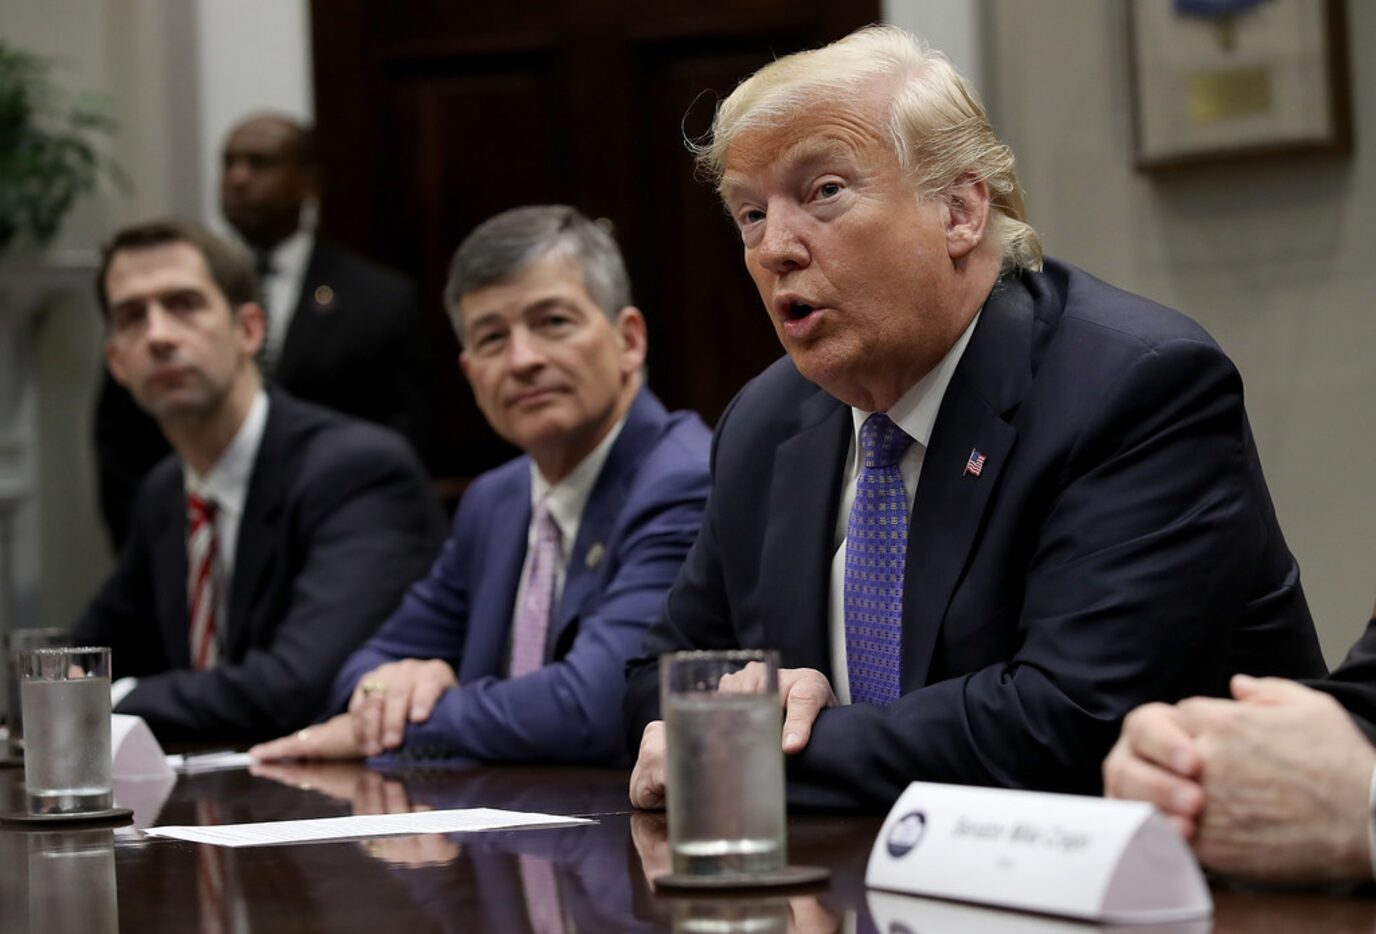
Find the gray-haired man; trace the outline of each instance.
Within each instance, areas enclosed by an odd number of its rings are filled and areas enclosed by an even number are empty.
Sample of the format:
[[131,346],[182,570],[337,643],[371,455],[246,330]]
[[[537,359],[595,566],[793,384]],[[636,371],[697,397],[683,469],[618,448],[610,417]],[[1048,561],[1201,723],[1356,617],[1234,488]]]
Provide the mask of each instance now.
[[348,710],[320,725],[253,750],[260,759],[373,755],[401,747],[411,754],[497,761],[610,762],[625,759],[621,713],[624,661],[636,652],[697,532],[708,488],[708,430],[694,414],[668,413],[641,381],[647,341],[643,316],[630,302],[629,285],[618,249],[605,231],[569,207],[514,208],[483,223],[458,247],[445,296],[464,348],[459,361],[490,424],[526,454],[476,479],[461,502],[450,537],[429,575],[410,590],[402,605],[375,637],[346,664],[334,686],[332,711]]

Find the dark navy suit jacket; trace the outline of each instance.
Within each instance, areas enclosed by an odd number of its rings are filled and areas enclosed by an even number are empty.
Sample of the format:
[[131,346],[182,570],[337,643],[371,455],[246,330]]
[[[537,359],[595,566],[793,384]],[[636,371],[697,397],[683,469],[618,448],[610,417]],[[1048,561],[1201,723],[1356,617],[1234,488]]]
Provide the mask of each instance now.
[[220,664],[207,672],[190,669],[188,638],[186,516],[183,472],[175,456],[162,461],[148,476],[135,503],[131,533],[115,570],[73,631],[78,644],[111,645],[114,677],[138,676],[139,684],[117,707],[117,712],[142,716],[160,738],[237,743],[266,740],[306,725],[321,707],[338,667],[396,606],[407,585],[423,574],[443,536],[443,517],[413,452],[397,434],[271,391],[268,416],[241,516]]
[[1310,686],[1330,693],[1352,714],[1357,725],[1376,744],[1376,616],[1374,616],[1360,639],[1352,647],[1343,662],[1327,678],[1309,682]]
[[[1223,693],[1231,671],[1312,677],[1325,671],[1292,556],[1276,523],[1244,411],[1241,377],[1204,330],[1173,311],[1111,287],[1072,267],[1049,261],[1044,273],[1009,277],[991,295],[943,399],[925,457],[910,524],[905,581],[901,699],[886,709],[864,704],[822,711],[806,749],[790,761],[790,792],[795,803],[886,808],[913,779],[1094,793],[1100,788],[1100,764],[1127,712],[1144,701]],[[627,725],[631,743],[658,713],[655,655],[680,648],[768,647],[780,650],[784,667],[814,667],[829,676],[828,592],[843,468],[853,433],[851,409],[807,381],[784,358],[750,383],[723,415],[713,444],[714,491],[702,532],[639,659],[629,666]],[[963,470],[973,449],[987,456],[980,476]]]
[[626,759],[621,716],[625,661],[639,650],[646,626],[655,618],[699,528],[708,489],[709,433],[696,414],[667,412],[649,390],[641,390],[590,494],[568,562],[563,592],[551,623],[544,667],[518,679],[505,679],[510,624],[526,549],[530,513],[530,459],[523,456],[477,478],[464,495],[447,541],[428,575],[410,589],[398,611],[342,669],[332,691],[331,713],[343,710],[360,676],[381,664],[403,658],[442,658],[453,666],[460,685],[444,693],[428,722],[408,725],[404,745],[412,753],[479,760],[607,763]]

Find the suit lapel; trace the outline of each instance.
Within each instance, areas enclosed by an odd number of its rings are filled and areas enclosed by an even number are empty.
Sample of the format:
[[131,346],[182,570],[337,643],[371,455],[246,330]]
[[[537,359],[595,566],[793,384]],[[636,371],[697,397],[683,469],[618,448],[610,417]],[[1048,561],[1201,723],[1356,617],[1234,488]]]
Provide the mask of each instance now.
[[[528,458],[522,458],[520,471],[513,488],[490,506],[489,520],[480,536],[486,559],[479,564],[479,577],[491,581],[490,586],[477,578],[469,583],[474,596],[459,674],[461,682],[485,676],[504,676],[508,665],[508,645],[510,624],[514,616],[518,588],[525,561],[531,512],[530,465]],[[478,621],[498,620],[502,625],[474,624]]]
[[649,390],[642,388],[627,415],[625,423],[596,480],[580,520],[578,536],[567,558],[564,587],[547,642],[547,662],[566,628],[584,609],[584,603],[603,590],[598,584],[607,569],[603,565],[606,548],[632,479],[635,466],[655,440],[668,416],[663,406]]
[[156,612],[163,631],[163,641],[168,659],[173,668],[187,668],[191,666],[189,640],[189,612],[187,596],[187,564],[184,477],[180,468],[171,475],[176,487],[171,487],[157,501],[170,504],[154,537],[152,563],[157,578],[165,582],[156,590]]
[[[1016,279],[999,286],[991,295],[943,399],[923,463],[910,524],[904,587],[902,689],[905,693],[926,684],[939,631],[957,582],[974,548],[981,522],[1016,440],[1017,431],[1006,419],[1030,389],[1033,313],[1031,297]],[[973,451],[986,458],[978,476],[965,471]]]
[[779,446],[775,455],[766,532],[762,547],[759,588],[768,604],[764,614],[765,647],[785,648],[789,667],[811,667],[831,675],[828,620],[830,580],[841,479],[853,425],[850,408],[820,390],[803,403],[800,415],[805,428]]
[[[330,260],[318,239],[313,245],[301,283],[301,290],[284,339],[280,357],[275,368],[275,375],[278,382],[290,383],[293,376],[310,354],[310,348],[319,346],[319,333],[327,324],[328,314],[322,314],[316,296],[319,290],[328,286]],[[333,298],[333,289],[327,293]]]
[[222,636],[223,657],[227,660],[241,658],[250,636],[251,622],[258,615],[253,612],[273,571],[274,562],[282,559],[274,541],[279,516],[284,507],[287,478],[295,473],[286,466],[291,454],[290,404],[279,394],[271,393],[267,421],[254,464],[239,526],[229,601],[227,627]]

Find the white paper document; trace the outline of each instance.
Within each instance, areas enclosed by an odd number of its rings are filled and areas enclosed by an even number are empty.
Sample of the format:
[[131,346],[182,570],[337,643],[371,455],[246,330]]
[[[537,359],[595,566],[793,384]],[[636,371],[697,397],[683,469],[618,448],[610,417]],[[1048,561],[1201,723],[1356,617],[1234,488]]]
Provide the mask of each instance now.
[[588,819],[486,808],[412,812],[406,814],[370,815],[198,827],[190,826],[166,826],[148,829],[146,835],[223,846],[234,847],[313,842],[372,836],[559,827],[595,823]]
[[170,754],[166,756],[168,764],[174,769],[185,774],[196,774],[204,772],[234,769],[247,769],[254,761],[248,752],[220,752],[184,755]]

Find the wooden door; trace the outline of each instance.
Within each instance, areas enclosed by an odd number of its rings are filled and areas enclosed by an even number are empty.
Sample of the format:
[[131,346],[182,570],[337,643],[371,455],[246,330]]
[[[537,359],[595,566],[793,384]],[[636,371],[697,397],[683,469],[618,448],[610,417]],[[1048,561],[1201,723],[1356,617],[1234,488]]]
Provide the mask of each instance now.
[[694,408],[711,423],[742,384],[782,352],[742,264],[739,240],[710,187],[697,181],[682,136],[706,130],[716,101],[771,58],[832,40],[878,17],[877,0],[841,4],[824,0],[619,0],[455,2],[428,0],[314,0],[312,13],[318,128],[323,157],[322,224],[326,234],[417,277],[429,304],[433,361],[443,391],[436,403],[445,426],[444,473],[469,477],[511,455],[478,414],[455,362],[457,348],[440,302],[447,261],[471,227],[500,210],[525,203],[564,202],[612,222],[627,259],[636,300],[650,328],[649,383],[671,408]]

